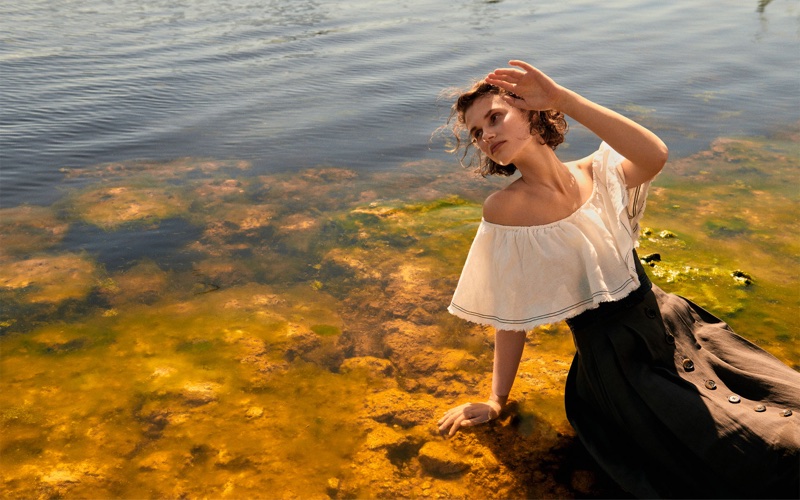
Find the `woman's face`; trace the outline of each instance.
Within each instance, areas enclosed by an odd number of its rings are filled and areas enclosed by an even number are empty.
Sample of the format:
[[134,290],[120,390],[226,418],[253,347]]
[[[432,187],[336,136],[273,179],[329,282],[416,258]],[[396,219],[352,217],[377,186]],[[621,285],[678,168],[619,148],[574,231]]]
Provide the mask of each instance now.
[[464,114],[465,123],[471,141],[487,156],[500,165],[507,165],[513,163],[516,158],[531,146],[539,143],[530,132],[530,123],[525,112],[506,103],[501,96],[490,94],[478,98]]

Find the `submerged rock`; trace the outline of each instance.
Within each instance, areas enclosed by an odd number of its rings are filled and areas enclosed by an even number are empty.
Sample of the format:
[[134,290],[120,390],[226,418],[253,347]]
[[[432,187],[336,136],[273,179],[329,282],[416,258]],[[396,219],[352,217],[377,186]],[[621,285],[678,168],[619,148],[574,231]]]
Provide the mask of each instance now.
[[736,283],[747,286],[752,284],[753,280],[751,276],[743,271],[739,270],[736,270],[731,273],[731,275]]
[[59,243],[63,238],[69,227],[69,223],[59,219],[54,211],[49,207],[29,205],[23,205],[15,207],[0,209],[0,233],[2,237],[2,245],[0,245],[0,256],[10,254],[19,254],[42,251]]
[[194,406],[204,405],[218,400],[219,396],[220,385],[212,382],[195,382],[185,384],[181,391],[181,395],[185,403]]
[[470,468],[470,462],[464,458],[445,443],[433,441],[429,441],[419,451],[419,461],[426,473],[435,476],[450,476],[461,473]]
[[389,377],[394,374],[394,367],[388,359],[379,358],[371,356],[363,356],[345,359],[340,368],[341,373],[348,373],[355,370],[363,370],[375,376]]
[[431,424],[436,406],[430,396],[417,394],[413,395],[398,389],[390,389],[370,395],[367,399],[364,414],[378,422],[398,425],[404,428],[408,428],[420,425]]
[[94,263],[84,256],[73,254],[62,254],[58,255],[44,255],[18,261],[0,261],[0,289],[17,291],[22,301],[34,303],[57,303],[70,299],[83,299],[90,293],[93,288],[100,285],[100,274]]
[[651,253],[641,257],[641,261],[652,265],[653,263],[662,261],[661,260],[661,254],[659,253]]
[[340,480],[337,478],[329,478],[327,482],[327,492],[333,499],[338,495],[340,488]]
[[264,413],[264,408],[260,407],[250,407],[246,412],[246,417],[251,419],[261,417]]
[[659,237],[663,239],[676,238],[676,234],[671,231],[667,230],[663,230],[659,233]]
[[149,471],[168,471],[174,468],[176,463],[180,463],[175,458],[173,453],[169,451],[158,451],[150,454],[138,462],[138,466],[140,470]]
[[400,433],[388,426],[384,425],[379,425],[368,434],[365,445],[370,450],[376,450],[380,449],[395,450],[411,443],[412,441],[409,436]]
[[136,186],[118,185],[93,187],[71,200],[71,208],[78,216],[86,222],[107,230],[113,230],[127,223],[150,222],[184,214],[189,204],[182,196],[178,188],[168,189],[166,185]]

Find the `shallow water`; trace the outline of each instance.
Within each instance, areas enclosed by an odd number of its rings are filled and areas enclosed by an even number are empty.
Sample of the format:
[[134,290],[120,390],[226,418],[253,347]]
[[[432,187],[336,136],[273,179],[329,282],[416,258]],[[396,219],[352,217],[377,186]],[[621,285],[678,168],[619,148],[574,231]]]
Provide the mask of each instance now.
[[[646,123],[667,139],[673,156],[651,189],[639,255],[661,254],[650,270],[655,283],[704,305],[777,357],[800,370],[798,192],[799,165],[797,88],[798,7],[796,2],[672,4],[472,2],[460,10],[432,2],[382,2],[370,11],[356,2],[86,3],[36,2],[0,6],[1,48],[0,195],[0,426],[0,493],[11,498],[334,497],[624,497],[577,447],[563,413],[563,385],[574,348],[564,324],[531,331],[509,413],[493,424],[445,441],[435,433],[436,416],[454,404],[487,394],[490,386],[492,331],[459,321],[445,312],[480,216],[480,202],[502,181],[473,179],[429,137],[445,113],[436,93],[523,53],[579,90]],[[577,126],[562,149],[565,160],[588,154],[598,142]],[[496,43],[499,31],[514,42],[514,52]]]
[[[67,172],[68,179],[86,182],[55,205],[3,208],[2,299],[2,402],[4,494],[14,497],[264,497],[269,497],[484,496],[497,491],[559,497],[620,495],[575,447],[563,411],[562,388],[574,347],[563,324],[532,331],[514,392],[517,405],[497,424],[445,441],[435,433],[434,417],[454,403],[489,391],[492,331],[455,319],[444,312],[480,215],[480,200],[499,183],[477,179],[445,162],[408,163],[389,173],[359,173],[348,169],[320,168],[293,173],[247,176],[248,164],[185,159],[169,163],[117,163]],[[661,254],[650,270],[656,283],[711,308],[749,338],[796,368],[800,367],[800,332],[797,325],[798,221],[789,215],[799,201],[792,184],[799,166],[797,133],[779,138],[719,139],[709,151],[670,163],[654,184],[648,203],[641,255]],[[92,243],[97,236],[127,244],[124,256],[99,250]]]

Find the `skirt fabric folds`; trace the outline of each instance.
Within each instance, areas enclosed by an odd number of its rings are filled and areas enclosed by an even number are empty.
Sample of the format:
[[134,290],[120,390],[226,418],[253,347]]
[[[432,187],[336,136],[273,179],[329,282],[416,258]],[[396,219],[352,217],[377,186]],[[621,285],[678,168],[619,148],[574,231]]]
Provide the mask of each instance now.
[[734,333],[725,323],[686,299],[665,292],[649,282],[640,267],[641,288],[619,303],[594,309],[568,321],[578,348],[566,383],[566,414],[581,441],[604,469],[625,489],[640,498],[800,498],[800,374],[767,352]]

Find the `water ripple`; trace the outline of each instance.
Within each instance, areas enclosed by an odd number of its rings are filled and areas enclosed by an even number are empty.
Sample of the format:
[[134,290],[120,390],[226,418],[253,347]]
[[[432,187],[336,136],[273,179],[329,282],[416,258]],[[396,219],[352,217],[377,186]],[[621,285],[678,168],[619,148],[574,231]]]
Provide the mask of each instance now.
[[[522,0],[493,3],[472,0],[457,11],[447,4],[422,0],[380,1],[367,10],[358,2],[325,0],[215,1],[103,1],[34,0],[0,5],[0,162],[3,177],[1,206],[53,195],[51,184],[61,166],[140,158],[166,159],[187,156],[249,159],[266,170],[334,162],[356,168],[392,168],[393,162],[414,160],[393,152],[412,151],[427,157],[444,158],[444,152],[427,147],[430,135],[446,114],[446,104],[436,102],[441,88],[463,84],[510,58],[523,56],[548,70],[561,81],[610,106],[655,109],[673,151],[692,152],[724,132],[760,133],[776,124],[797,121],[796,53],[800,50],[796,28],[798,14],[786,3],[774,3],[758,14],[752,6],[731,6],[724,2],[661,4],[650,1],[532,5]],[[27,176],[41,183],[20,182]]]

